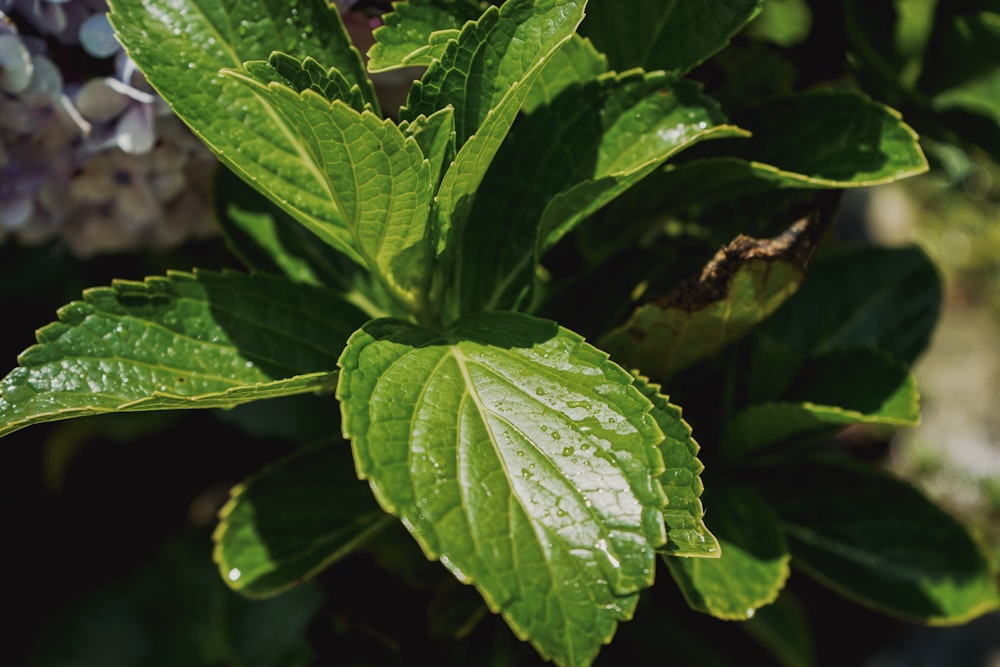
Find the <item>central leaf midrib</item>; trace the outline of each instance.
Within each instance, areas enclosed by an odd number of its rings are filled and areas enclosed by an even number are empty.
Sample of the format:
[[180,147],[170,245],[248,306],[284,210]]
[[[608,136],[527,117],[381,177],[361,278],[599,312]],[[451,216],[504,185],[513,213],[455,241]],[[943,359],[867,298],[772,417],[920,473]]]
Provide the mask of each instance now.
[[[467,358],[457,345],[452,345],[450,348],[465,382],[467,393],[481,416],[481,420],[507,479],[512,480],[511,472],[502,453],[500,444],[486,417],[488,415],[505,424],[514,431],[537,452],[541,459],[547,463],[553,474],[559,476],[567,487],[572,490],[580,506],[584,508],[596,525],[600,526],[604,539],[610,539],[610,535],[604,530],[600,518],[596,514],[593,506],[587,507],[586,499],[574,483],[563,475],[562,471],[549,454],[535,444],[534,440],[526,434],[515,424],[506,418],[489,409],[480,398],[467,366],[475,361]],[[537,403],[547,411],[556,412],[554,409],[537,400],[522,388],[512,382],[505,376],[482,364],[478,364],[484,371],[492,374],[498,379]],[[511,495],[517,498],[520,508],[533,525],[543,526],[548,532],[548,527],[533,518],[519,495],[515,492],[513,483],[509,483]]]

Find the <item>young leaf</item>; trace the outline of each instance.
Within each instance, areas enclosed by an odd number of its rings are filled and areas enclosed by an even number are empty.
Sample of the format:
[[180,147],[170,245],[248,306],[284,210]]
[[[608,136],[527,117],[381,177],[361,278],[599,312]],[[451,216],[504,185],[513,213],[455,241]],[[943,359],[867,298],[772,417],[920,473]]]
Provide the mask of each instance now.
[[531,278],[540,255],[576,226],[583,219],[631,187],[673,155],[702,140],[741,132],[728,124],[713,101],[702,94],[699,86],[685,82],[673,82],[661,73],[648,74],[634,71],[622,75],[610,73],[579,85],[567,85],[550,105],[540,107],[518,124],[499,151],[473,204],[470,219],[475,221],[476,235],[465,238],[459,259],[459,287],[466,311],[512,307]]
[[783,587],[790,571],[788,550],[777,517],[766,501],[749,487],[713,486],[704,495],[711,514],[713,528],[721,544],[721,559],[693,559],[663,558],[689,605],[694,609],[724,620],[746,620],[753,617],[757,609],[773,602]]
[[637,308],[626,322],[602,339],[601,344],[620,363],[663,379],[709,356],[741,337],[776,310],[801,284],[819,239],[832,221],[833,211],[827,206],[798,221],[776,238],[760,240],[741,235],[718,252],[698,277],[684,281],[669,293]]
[[1000,607],[1000,594],[995,573],[979,546],[959,523],[905,482],[861,465],[816,464],[780,469],[761,488],[772,501],[782,521],[792,553],[793,564],[844,595],[880,611],[912,621],[940,625],[961,623]]
[[351,85],[357,85],[367,103],[377,109],[375,94],[359,56],[350,41],[335,9],[325,0],[298,0],[293,9],[286,0],[178,0],[167,4],[156,0],[110,0],[110,19],[122,44],[149,81],[174,110],[213,151],[228,166],[326,242],[361,263],[350,235],[330,197],[326,180],[311,167],[286,120],[239,83],[220,76],[221,69],[242,67],[244,62],[265,58],[275,50],[311,57],[337,69]]
[[592,0],[588,8],[588,17],[581,27],[581,33],[591,39],[597,48],[608,56],[612,68],[621,71],[636,67],[648,70],[665,70],[676,76],[683,74],[728,44],[729,39],[760,12],[763,0],[703,0],[696,2],[669,0],[653,3],[642,0]]
[[912,363],[927,346],[939,315],[942,296],[941,280],[936,268],[924,252],[916,246],[904,248],[867,247],[844,248],[817,259],[807,284],[761,327],[761,334],[803,354],[821,353],[846,345],[866,345],[885,350],[907,363]]
[[915,382],[904,364],[883,352],[867,347],[843,348],[805,360],[779,400],[752,404],[742,410],[726,425],[724,444],[728,455],[745,457],[765,447],[780,444],[796,437],[819,434],[837,427],[855,423],[895,426],[914,426],[920,421],[919,398]]
[[310,90],[329,101],[340,100],[360,112],[365,110],[368,104],[359,85],[350,81],[335,68],[325,68],[310,55],[302,60],[278,51],[271,53],[267,61],[251,61],[244,64],[244,68],[252,78],[262,83],[277,83],[300,92]]
[[229,407],[245,402],[297,393],[330,390],[337,357],[349,332],[367,318],[359,311],[330,292],[276,278],[200,271],[194,274],[172,273],[164,278],[148,278],[145,282],[117,281],[111,287],[86,290],[82,301],[72,303],[59,310],[60,320],[37,331],[38,343],[19,355],[19,366],[0,381],[0,436],[34,423],[109,412],[161,409]]
[[376,42],[369,51],[368,67],[371,72],[379,72],[406,66],[426,66],[441,57],[449,40],[457,38],[464,23],[478,19],[487,5],[477,0],[409,0],[395,3],[392,11],[383,15],[384,24],[373,32]]
[[490,6],[478,21],[467,23],[456,40],[450,41],[444,53],[411,88],[406,107],[400,113],[401,120],[410,122],[421,115],[429,116],[450,105],[454,107],[457,155],[445,174],[437,194],[438,255],[446,248],[453,227],[460,230],[468,216],[472,200],[496,152],[508,132],[536,77],[548,58],[570,39],[583,16],[584,0],[509,0],[499,9]]
[[220,522],[214,534],[215,558],[223,578],[231,588],[251,597],[270,597],[310,578],[324,568],[349,554],[370,535],[392,520],[377,507],[367,486],[357,480],[346,442],[304,449],[254,474],[231,491],[231,498],[220,512]]
[[683,557],[700,557],[717,558],[722,553],[718,541],[705,525],[703,519],[704,513],[701,498],[703,487],[700,475],[704,467],[696,457],[700,447],[693,438],[690,426],[683,420],[680,408],[670,403],[667,397],[662,394],[658,385],[652,384],[645,378],[637,376],[635,384],[653,404],[652,415],[665,435],[660,447],[666,472],[659,479],[668,500],[668,506],[663,512],[667,533],[667,543],[659,549],[665,555]]
[[548,321],[512,313],[486,313],[464,320],[442,335],[396,320],[370,322],[351,337],[340,361],[342,372],[338,386],[345,434],[352,439],[359,476],[369,479],[382,508],[400,517],[429,558],[440,559],[460,581],[475,584],[491,609],[501,613],[519,637],[530,640],[542,655],[564,665],[587,665],[613,634],[618,622],[631,617],[639,590],[652,584],[655,551],[665,540],[662,510],[667,501],[657,478],[664,472],[659,446],[664,437],[651,413],[651,403],[633,385],[633,378],[576,335]]
[[412,312],[420,312],[426,296],[433,240],[429,238],[428,217],[433,194],[430,168],[416,140],[405,136],[392,121],[380,119],[369,111],[359,111],[340,100],[329,101],[310,87],[300,91],[277,82],[266,72],[274,67],[265,63],[249,63],[244,71],[227,70],[225,74],[245,84],[286,121],[293,139],[301,148],[311,170],[323,178],[340,216],[350,233],[355,250],[393,296]]

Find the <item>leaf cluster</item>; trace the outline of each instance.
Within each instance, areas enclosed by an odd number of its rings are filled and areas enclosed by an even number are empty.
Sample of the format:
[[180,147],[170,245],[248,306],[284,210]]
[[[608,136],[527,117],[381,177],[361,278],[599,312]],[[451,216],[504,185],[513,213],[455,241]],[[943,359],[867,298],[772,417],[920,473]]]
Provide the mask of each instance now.
[[[154,87],[229,169],[217,182],[217,211],[228,241],[248,272],[180,272],[93,289],[63,309],[0,385],[0,435],[36,423],[109,412],[232,407],[265,399],[319,394],[339,404],[339,415],[314,415],[328,437],[264,468],[233,490],[215,534],[217,564],[228,586],[252,597],[270,597],[366,550],[405,578],[414,566],[400,563],[396,516],[427,559],[438,561],[542,657],[563,665],[589,665],[636,609],[658,570],[672,578],[689,607],[719,619],[747,621],[748,632],[787,664],[809,664],[807,631],[773,632],[787,614],[786,584],[793,568],[882,613],[929,624],[959,624],[1000,606],[995,574],[973,536],[908,484],[844,455],[842,430],[916,425],[920,406],[909,366],[926,346],[938,314],[941,282],[919,249],[838,248],[828,240],[841,190],[895,182],[929,167],[915,133],[895,109],[856,92],[764,85],[737,70],[742,52],[760,56],[760,34],[779,40],[773,17],[754,38],[760,0],[712,0],[706,3],[592,0],[410,1],[397,3],[376,32],[367,71],[424,67],[400,110],[381,110],[376,90],[337,13],[326,1],[112,0],[110,18],[123,44]],[[452,639],[470,634],[481,613],[444,631]],[[929,65],[919,83],[948,89]],[[852,27],[868,15],[847,3]]]

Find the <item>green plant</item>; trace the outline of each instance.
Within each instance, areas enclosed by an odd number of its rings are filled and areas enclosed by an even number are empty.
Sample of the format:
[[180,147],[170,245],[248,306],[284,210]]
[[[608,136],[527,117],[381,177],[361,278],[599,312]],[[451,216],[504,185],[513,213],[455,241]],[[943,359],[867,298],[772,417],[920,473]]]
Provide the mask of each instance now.
[[[341,458],[346,445],[309,447],[260,471],[234,492],[216,531],[216,559],[229,586],[251,596],[273,596],[362,547],[398,516],[429,558],[439,560],[544,657],[565,665],[588,665],[636,607],[662,559],[690,607],[721,619],[747,620],[778,598],[792,566],[882,612],[925,623],[960,623],[1000,606],[997,582],[983,551],[964,528],[905,483],[847,456],[832,434],[845,425],[908,426],[919,419],[917,391],[907,369],[930,338],[941,296],[936,271],[917,249],[840,248],[825,243],[840,189],[892,182],[928,168],[915,134],[894,111],[857,93],[816,91],[771,97],[730,86],[726,111],[686,74],[721,50],[760,10],[761,2],[652,3],[569,0],[509,0],[498,8],[472,0],[410,0],[386,15],[367,69],[426,66],[395,121],[383,117],[371,82],[336,13],[322,0],[228,2],[113,0],[111,19],[125,47],[160,94],[237,176],[220,179],[216,202],[228,240],[251,273],[194,271],[93,289],[61,311],[0,385],[0,434],[41,422],[109,412],[221,407],[302,394],[336,394],[341,418],[321,417],[350,441],[354,469]],[[773,630],[773,615],[753,626],[760,640],[791,663],[801,659],[793,637]]]

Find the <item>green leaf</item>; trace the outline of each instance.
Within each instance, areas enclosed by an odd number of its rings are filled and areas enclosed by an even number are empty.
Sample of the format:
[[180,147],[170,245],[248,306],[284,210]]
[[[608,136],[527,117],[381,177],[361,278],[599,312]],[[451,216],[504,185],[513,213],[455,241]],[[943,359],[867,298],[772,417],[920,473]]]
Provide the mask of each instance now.
[[410,0],[393,4],[392,12],[383,15],[384,24],[373,32],[376,42],[369,51],[369,71],[378,72],[408,66],[426,66],[441,57],[449,40],[457,38],[464,23],[479,18],[487,4],[477,0]]
[[684,281],[669,293],[637,308],[626,322],[603,337],[601,344],[619,363],[663,379],[712,355],[744,335],[771,314],[800,287],[818,241],[832,221],[833,213],[829,205],[795,223],[782,234],[771,239],[755,239],[742,235],[719,251],[699,276]]
[[812,25],[812,13],[806,0],[780,0],[775,2],[766,2],[759,17],[749,25],[747,32],[755,38],[769,41],[786,48],[792,47],[808,38]]
[[919,398],[915,382],[903,363],[871,347],[843,348],[807,359],[789,382],[790,387],[777,400],[749,405],[736,415],[726,426],[724,444],[727,454],[743,457],[749,456],[762,448],[785,443],[793,438],[829,432],[837,427],[855,423],[894,426],[916,426],[920,419]]
[[[497,155],[476,198],[470,218],[476,225],[476,235],[466,238],[459,259],[459,286],[465,311],[511,307],[532,278],[536,262],[543,253],[590,214],[614,199],[677,153],[702,140],[739,133],[739,129],[729,126],[713,101],[702,94],[699,86],[686,82],[674,82],[661,73],[653,74],[634,71],[620,75],[611,73],[578,85],[567,85],[551,104],[538,108],[515,127]],[[517,207],[510,207],[511,196],[516,197]]]
[[331,390],[337,357],[349,332],[367,319],[362,313],[328,291],[265,276],[250,277],[232,272],[214,273],[201,271],[149,278],[145,282],[117,281],[111,287],[86,290],[82,301],[70,303],[59,311],[59,320],[37,331],[38,343],[19,355],[19,366],[0,381],[0,436],[35,423],[110,412],[187,408],[231,407],[240,403],[291,394]]
[[776,178],[798,182],[800,188],[863,187],[888,183],[924,172],[928,167],[913,130],[902,121],[898,112],[857,94],[828,92],[808,92],[778,97],[743,111],[732,119],[735,124],[751,133],[750,139],[720,143],[706,149],[714,156],[735,157],[752,162],[754,173],[778,170],[779,174],[763,177],[772,181]]
[[680,76],[727,45],[730,38],[760,12],[762,0],[702,0],[698,3],[681,0],[664,0],[654,3],[643,0],[592,0],[588,8],[587,18],[581,27],[581,33],[590,38],[598,49],[607,55],[612,68],[621,71],[636,67],[651,70],[661,69]]
[[920,247],[901,248],[858,247],[841,249],[818,258],[807,281],[799,291],[760,328],[762,334],[798,352],[808,354],[827,352],[842,346],[867,345],[887,351],[907,363],[912,363],[927,346],[939,316],[942,297],[941,279],[935,266]]
[[246,62],[243,66],[251,78],[264,84],[275,83],[302,92],[310,90],[330,102],[340,100],[360,112],[365,110],[368,104],[359,85],[349,80],[335,68],[326,68],[309,55],[301,60],[287,54],[277,51],[271,53],[267,61],[258,60]]
[[319,243],[317,237],[282,210],[257,192],[248,184],[227,169],[219,169],[216,177],[214,195],[215,213],[229,248],[249,270],[284,276],[295,282],[317,286],[345,286],[345,258],[326,244]]
[[689,605],[694,609],[725,620],[746,620],[753,617],[757,609],[775,601],[789,574],[789,554],[776,516],[766,501],[750,488],[714,485],[705,493],[705,502],[711,514],[712,525],[721,545],[721,559],[664,559]]
[[870,468],[855,465],[813,464],[778,470],[761,489],[770,497],[783,523],[795,566],[842,594],[881,612],[918,622],[940,625],[961,623],[1000,607],[997,579],[982,549],[960,524],[907,483]]
[[583,38],[578,34],[574,34],[570,40],[550,57],[536,79],[523,105],[523,112],[530,114],[542,106],[550,104],[566,89],[571,86],[586,84],[597,79],[608,72],[607,58],[594,47],[590,40]]
[[304,449],[255,473],[231,491],[231,498],[220,512],[220,522],[214,534],[215,558],[223,578],[231,588],[251,597],[270,597],[310,578],[321,570],[348,555],[369,536],[392,520],[376,506],[368,487],[356,479],[349,449],[344,442]]
[[398,321],[378,320],[355,332],[342,356],[339,389],[345,434],[352,439],[359,476],[368,479],[383,509],[401,518],[429,558],[441,560],[460,581],[475,584],[492,611],[501,613],[519,637],[530,640],[542,655],[563,665],[587,665],[634,609],[639,591],[653,582],[655,548],[664,543],[664,492],[657,479],[664,471],[659,445],[664,437],[651,413],[651,403],[633,385],[633,378],[576,335],[551,322],[513,313],[486,313],[466,319],[442,335]]
[[472,201],[489,166],[515,119],[545,61],[571,38],[583,15],[585,0],[508,0],[500,10],[490,7],[477,22],[466,23],[457,40],[450,42],[442,55],[411,88],[406,106],[400,113],[401,120],[410,122],[421,115],[429,116],[450,105],[454,107],[457,155],[445,174],[435,201],[439,234],[437,253],[443,252],[452,234],[458,234],[468,218]]
[[421,312],[428,285],[433,238],[429,238],[428,221],[433,194],[430,167],[415,139],[408,137],[390,120],[383,120],[368,110],[359,111],[340,100],[329,101],[311,88],[299,91],[275,81],[266,73],[272,66],[265,63],[249,63],[244,71],[226,70],[227,75],[245,84],[287,122],[290,133],[301,147],[313,172],[321,175],[340,215],[351,235],[353,246],[369,268],[383,283],[389,293],[412,312]]
[[400,128],[406,136],[414,138],[419,146],[423,154],[430,163],[430,172],[432,176],[434,189],[437,189],[444,174],[454,160],[456,151],[456,135],[454,125],[454,107],[446,107],[428,117],[421,115],[409,122],[405,121],[400,124]]
[[122,44],[152,85],[177,113],[223,162],[322,239],[361,264],[341,217],[331,199],[325,179],[312,168],[287,121],[235,80],[219,76],[222,69],[242,67],[243,63],[268,57],[274,50],[313,58],[337,69],[350,84],[358,86],[366,102],[377,108],[374,90],[367,78],[360,56],[350,42],[336,11],[326,0],[298,0],[293,10],[286,0],[177,0],[166,4],[155,0],[112,0],[110,19]]
[[721,553],[718,541],[703,522],[704,511],[701,501],[703,487],[700,475],[705,468],[697,458],[699,446],[692,436],[691,427],[683,420],[680,408],[670,403],[667,397],[662,394],[659,386],[651,383],[645,378],[637,376],[635,384],[653,404],[652,415],[665,436],[660,448],[666,472],[659,479],[668,500],[668,506],[663,512],[667,533],[667,543],[659,549],[663,554],[680,557],[699,557],[718,558]]

